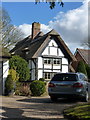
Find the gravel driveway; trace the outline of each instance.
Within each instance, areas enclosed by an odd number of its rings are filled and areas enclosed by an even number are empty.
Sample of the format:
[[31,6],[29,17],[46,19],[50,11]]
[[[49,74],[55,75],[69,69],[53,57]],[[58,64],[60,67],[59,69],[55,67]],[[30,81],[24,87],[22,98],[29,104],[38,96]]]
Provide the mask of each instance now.
[[6,97],[2,96],[4,97],[0,97],[2,100],[2,109],[0,111],[1,112],[3,113],[1,114],[0,118],[8,118],[8,120],[65,120],[62,113],[64,109],[71,106],[75,104],[77,104],[77,102],[73,102],[69,100],[69,101],[65,99],[61,99],[59,100],[55,103],[54,103],[50,100],[49,96],[43,97],[26,97],[18,96]]

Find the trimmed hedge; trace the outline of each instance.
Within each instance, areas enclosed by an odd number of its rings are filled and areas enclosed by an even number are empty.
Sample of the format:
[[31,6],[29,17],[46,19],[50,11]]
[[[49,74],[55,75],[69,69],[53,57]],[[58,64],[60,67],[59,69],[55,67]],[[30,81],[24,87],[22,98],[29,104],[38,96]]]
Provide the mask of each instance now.
[[41,95],[46,91],[45,84],[43,81],[36,80],[34,81],[30,84],[30,89],[33,96],[40,96]]

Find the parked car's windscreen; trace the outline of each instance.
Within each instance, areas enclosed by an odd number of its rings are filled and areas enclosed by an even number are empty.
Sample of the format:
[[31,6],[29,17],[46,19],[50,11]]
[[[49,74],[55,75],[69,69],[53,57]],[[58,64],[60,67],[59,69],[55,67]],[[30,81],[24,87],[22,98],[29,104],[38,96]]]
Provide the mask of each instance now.
[[54,75],[54,77],[52,79],[52,81],[77,81],[77,75],[73,74],[58,74]]

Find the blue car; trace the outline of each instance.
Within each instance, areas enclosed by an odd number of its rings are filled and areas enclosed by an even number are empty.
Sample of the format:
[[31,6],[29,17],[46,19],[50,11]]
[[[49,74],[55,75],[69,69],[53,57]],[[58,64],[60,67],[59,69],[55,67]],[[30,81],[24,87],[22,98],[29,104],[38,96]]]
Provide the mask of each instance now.
[[55,101],[59,98],[81,98],[82,101],[87,102],[89,99],[89,89],[88,87],[89,85],[87,76],[82,73],[58,73],[54,75],[54,76],[51,80],[48,85],[48,93],[52,101]]

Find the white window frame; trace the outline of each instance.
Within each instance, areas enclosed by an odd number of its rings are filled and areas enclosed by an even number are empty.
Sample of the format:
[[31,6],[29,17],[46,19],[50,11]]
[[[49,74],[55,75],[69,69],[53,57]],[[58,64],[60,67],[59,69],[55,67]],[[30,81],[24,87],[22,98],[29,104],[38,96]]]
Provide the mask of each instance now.
[[44,72],[44,76],[45,80],[50,80],[51,78],[51,73],[49,72]]
[[53,58],[53,65],[61,65],[61,59],[59,59],[55,58],[54,60]]
[[44,58],[44,64],[51,64],[51,59],[47,58]]

